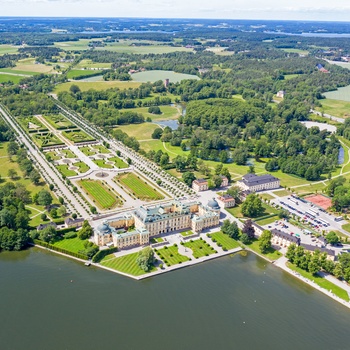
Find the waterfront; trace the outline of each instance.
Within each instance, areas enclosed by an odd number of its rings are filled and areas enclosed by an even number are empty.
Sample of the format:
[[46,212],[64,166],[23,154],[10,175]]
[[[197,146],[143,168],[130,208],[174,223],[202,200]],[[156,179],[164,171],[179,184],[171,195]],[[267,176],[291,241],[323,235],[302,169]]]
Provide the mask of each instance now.
[[[142,281],[135,281],[93,267],[87,268],[80,263],[34,248],[22,253],[0,253],[1,299],[0,337],[3,349],[75,349],[147,349],[227,349],[231,348],[248,349],[347,349],[350,338],[348,331],[350,316],[349,310],[253,254],[243,257],[238,254]],[[325,329],[336,329],[333,335]]]

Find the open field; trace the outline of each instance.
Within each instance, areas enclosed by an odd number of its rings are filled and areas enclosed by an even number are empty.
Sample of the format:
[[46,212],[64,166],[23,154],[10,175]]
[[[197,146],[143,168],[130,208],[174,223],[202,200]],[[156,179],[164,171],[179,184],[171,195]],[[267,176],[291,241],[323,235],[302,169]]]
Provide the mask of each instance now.
[[330,91],[322,94],[328,99],[338,100],[350,102],[350,85],[343,87],[341,87],[334,91]]
[[208,235],[214,242],[218,242],[216,243],[224,249],[222,250],[228,250],[240,247],[240,243],[227,235],[220,231],[221,232],[216,232]]
[[260,197],[265,200],[270,200],[274,198],[273,196],[267,193],[266,193],[259,194]]
[[319,276],[315,276],[308,272],[300,268],[289,262],[288,261],[287,265],[290,269],[294,270],[302,276],[312,281],[313,281],[322,288],[326,289],[326,290],[330,291],[342,299],[346,301],[349,301],[349,296],[347,292],[343,289],[334,284],[326,279]]
[[130,192],[134,194],[139,199],[147,201],[148,200],[159,200],[165,197],[149,185],[147,183],[144,179],[140,178],[133,173],[126,173],[117,176],[116,179],[124,186],[128,188]]
[[68,82],[60,84],[55,87],[54,92],[57,93],[63,91],[69,91],[70,87],[73,85],[77,85],[80,89],[82,91],[87,91],[91,89],[98,90],[106,90],[112,88],[117,88],[121,90],[132,88],[138,88],[141,84],[140,82],[126,81],[106,81],[90,82],[74,81],[72,82]]
[[84,244],[84,240],[82,240],[77,237],[74,238],[66,239],[59,240],[52,244],[55,246],[61,248],[74,253],[77,253],[82,250],[85,250]]
[[84,142],[93,141],[96,139],[94,138],[83,131],[81,130],[67,130],[62,132],[62,135],[66,138],[74,143],[79,143]]
[[4,74],[0,72],[0,83],[4,83],[11,82],[15,84],[19,84],[20,82],[24,77],[22,76],[10,74]]
[[259,246],[259,241],[256,239],[255,239],[250,243],[246,245],[246,246],[259,254],[260,254],[271,260],[275,260],[282,256],[282,254],[278,251],[272,248],[269,249],[267,253],[263,254],[264,253],[261,253]]
[[134,137],[138,140],[147,140],[151,139],[153,131],[160,126],[157,125],[152,123],[144,122],[146,123],[124,125],[118,126],[118,130],[119,129],[128,134],[128,136],[133,137]]
[[[136,261],[137,257],[138,257],[138,253],[135,253],[131,254],[116,258],[112,253],[103,258],[100,264],[109,268],[122,272],[135,276],[139,276],[147,273],[139,267]],[[152,272],[156,270],[155,266],[148,272]]]
[[90,69],[96,69],[111,68],[111,63],[95,63],[91,61],[93,60],[87,59],[83,59],[74,67],[77,69],[85,69],[83,68]]
[[15,71],[15,67],[12,68],[1,68],[0,71],[1,74],[6,74],[11,75],[9,74],[16,76],[20,76],[21,78],[28,77],[36,75],[38,75],[41,73],[28,71],[24,70],[22,70],[16,69]]
[[175,71],[156,70],[152,70],[150,71],[146,71],[132,74],[132,79],[133,81],[144,82],[156,82],[154,81],[169,79],[170,82],[174,83],[179,82],[183,80],[188,79],[200,80],[199,76],[194,75],[179,73],[173,72]]
[[50,73],[54,73],[54,66],[39,63],[35,63],[35,59],[33,58],[28,58],[20,60],[19,60],[16,65],[13,69],[14,72],[18,71],[23,72],[27,72],[39,74],[43,73],[45,74]]
[[350,100],[346,101],[328,98],[320,100],[322,107],[317,107],[316,110],[323,113],[332,115],[337,117],[346,118],[350,116]]
[[181,255],[178,251],[178,247],[174,245],[174,246],[167,247],[167,246],[163,248],[156,251],[157,254],[167,266],[171,266],[173,265],[180,264],[184,262],[191,260],[186,256]]
[[287,80],[293,79],[301,75],[302,74],[286,74],[285,76],[284,74],[284,79]]
[[197,239],[192,241],[192,240],[185,243],[183,245],[188,248],[191,249],[195,258],[198,258],[211,255],[212,254],[216,253],[216,252],[208,243],[201,239]]
[[162,114],[157,115],[157,114],[148,113],[148,107],[141,107],[130,109],[121,109],[120,112],[123,112],[130,111],[143,114],[145,118],[149,117],[153,120],[151,121],[166,120],[171,120],[176,119],[180,116],[180,112],[178,108],[173,106],[159,106],[160,110],[161,110]]
[[13,54],[18,52],[18,47],[16,46],[4,44],[3,44],[1,45],[0,46],[0,55],[9,54]]
[[86,191],[97,205],[100,208],[104,209],[108,209],[113,207],[117,205],[121,205],[123,203],[116,196],[114,192],[104,186],[100,181],[90,180],[81,180],[77,183]]
[[281,50],[285,52],[292,53],[298,53],[300,55],[307,55],[310,53],[306,50],[301,49],[289,48],[282,48]]
[[61,48],[62,50],[69,51],[78,51],[87,50],[88,48],[89,39],[81,39],[77,41],[72,41],[58,42],[54,43],[54,46]]
[[[267,215],[273,214],[277,215],[279,211],[275,208],[263,202],[262,207],[263,205],[264,211],[259,217],[253,218],[256,219],[263,217]],[[235,207],[231,208],[225,208],[225,210],[232,214],[234,216],[238,218],[243,218],[243,216],[241,212],[241,205],[236,205]]]
[[76,126],[72,123],[66,118],[61,114],[53,114],[49,115],[46,115],[42,117],[53,127],[58,130],[63,129],[65,129],[74,127]]

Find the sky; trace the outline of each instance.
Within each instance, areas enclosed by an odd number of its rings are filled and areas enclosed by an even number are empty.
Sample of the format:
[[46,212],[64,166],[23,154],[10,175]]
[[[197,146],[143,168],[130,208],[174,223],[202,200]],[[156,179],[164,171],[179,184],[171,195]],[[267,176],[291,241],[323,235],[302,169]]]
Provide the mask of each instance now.
[[43,16],[66,17],[137,17],[160,18],[195,18],[240,19],[266,19],[289,20],[314,20],[337,21],[350,21],[350,0],[344,0],[257,0],[0,0],[0,16]]

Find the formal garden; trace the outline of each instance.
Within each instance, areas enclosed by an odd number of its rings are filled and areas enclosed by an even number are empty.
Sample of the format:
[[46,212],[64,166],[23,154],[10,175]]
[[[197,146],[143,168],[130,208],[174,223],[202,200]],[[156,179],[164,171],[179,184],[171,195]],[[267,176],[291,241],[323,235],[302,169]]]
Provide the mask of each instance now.
[[212,254],[217,253],[217,251],[201,238],[196,240],[191,240],[187,242],[182,244],[183,246],[192,250],[193,255],[196,259],[201,257],[208,256]]
[[163,262],[165,265],[170,266],[183,263],[184,262],[188,261],[191,259],[186,256],[179,254],[177,245],[176,244],[170,247],[166,246],[164,248],[158,249],[159,250],[155,249],[154,250],[159,257]]
[[74,130],[66,130],[62,132],[62,135],[69,140],[75,144],[85,142],[95,141],[95,138],[94,138],[83,131],[78,129]]

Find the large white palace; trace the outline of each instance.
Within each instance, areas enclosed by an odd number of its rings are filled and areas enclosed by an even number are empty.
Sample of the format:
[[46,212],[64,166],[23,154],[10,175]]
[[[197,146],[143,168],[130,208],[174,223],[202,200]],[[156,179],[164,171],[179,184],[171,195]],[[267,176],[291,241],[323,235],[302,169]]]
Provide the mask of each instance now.
[[277,178],[269,174],[260,175],[260,176],[253,174],[250,173],[243,176],[242,180],[237,182],[237,186],[241,188],[244,191],[256,192],[259,191],[272,189],[276,189],[280,187],[280,180]]
[[148,244],[151,237],[158,236],[165,233],[169,233],[180,230],[190,229],[196,233],[200,232],[207,228],[218,226],[220,217],[220,207],[216,199],[211,199],[206,206],[197,201],[188,202],[176,201],[175,200],[165,204],[147,207],[143,206],[131,212],[104,222],[95,229],[94,234],[95,243],[100,246],[114,246],[121,249],[133,246]]

